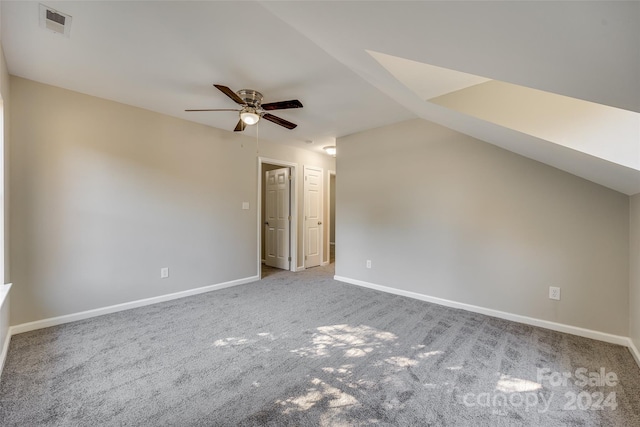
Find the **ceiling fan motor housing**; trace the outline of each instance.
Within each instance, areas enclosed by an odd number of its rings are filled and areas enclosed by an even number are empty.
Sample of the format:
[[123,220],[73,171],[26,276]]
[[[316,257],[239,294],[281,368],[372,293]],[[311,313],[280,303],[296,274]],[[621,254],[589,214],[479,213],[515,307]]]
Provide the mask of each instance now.
[[249,106],[256,108],[258,108],[262,102],[264,96],[259,92],[255,90],[249,89],[240,89],[237,93],[240,98]]

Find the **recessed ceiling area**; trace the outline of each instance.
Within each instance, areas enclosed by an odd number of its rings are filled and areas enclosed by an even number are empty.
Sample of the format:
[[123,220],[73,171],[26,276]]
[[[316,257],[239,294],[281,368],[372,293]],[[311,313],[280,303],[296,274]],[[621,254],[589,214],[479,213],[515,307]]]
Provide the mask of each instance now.
[[489,79],[440,67],[370,51],[371,55],[389,72],[426,102],[430,102],[516,131],[630,168],[640,171],[640,113],[630,111],[517,85]]

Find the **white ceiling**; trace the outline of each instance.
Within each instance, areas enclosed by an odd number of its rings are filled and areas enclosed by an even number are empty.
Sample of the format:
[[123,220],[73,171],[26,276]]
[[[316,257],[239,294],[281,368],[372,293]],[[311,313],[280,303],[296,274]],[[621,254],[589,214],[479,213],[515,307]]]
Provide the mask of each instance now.
[[[38,27],[38,2],[2,2],[2,42],[11,74],[230,130],[238,120],[235,112],[185,113],[185,108],[234,108],[234,103],[211,86],[215,82],[235,89],[250,88],[263,92],[266,102],[298,98],[304,105],[304,109],[280,111],[276,114],[299,125],[293,132],[261,121],[260,137],[317,150],[327,141],[359,131],[419,116],[628,194],[640,193],[639,171],[425,101],[385,69],[368,51],[374,52],[633,111],[640,112],[640,2],[362,2],[246,2],[52,2],[42,2],[73,17],[71,37],[66,39]],[[430,83],[424,87],[446,94],[446,89]]]

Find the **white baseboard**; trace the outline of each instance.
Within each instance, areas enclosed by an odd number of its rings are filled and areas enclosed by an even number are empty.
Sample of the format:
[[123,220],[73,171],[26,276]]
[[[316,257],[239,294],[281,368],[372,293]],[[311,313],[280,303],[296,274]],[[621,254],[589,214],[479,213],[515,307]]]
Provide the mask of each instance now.
[[253,276],[247,278],[239,279],[222,283],[178,292],[145,299],[138,300],[91,310],[25,323],[10,327],[8,336],[62,324],[90,318],[121,311],[154,304],[208,292],[230,287],[249,283],[260,280],[260,276]]
[[[448,307],[460,309],[529,325],[566,333],[629,347],[631,340],[627,337],[620,336],[563,324],[501,311],[426,295],[418,293],[375,284],[355,279],[339,276],[334,276],[335,280],[380,291],[420,300]],[[637,349],[636,351],[636,361],[638,361]]]
[[298,266],[296,269],[296,271],[301,271],[305,270],[305,266]]
[[321,266],[326,266],[330,264],[330,261],[323,261],[321,264]]

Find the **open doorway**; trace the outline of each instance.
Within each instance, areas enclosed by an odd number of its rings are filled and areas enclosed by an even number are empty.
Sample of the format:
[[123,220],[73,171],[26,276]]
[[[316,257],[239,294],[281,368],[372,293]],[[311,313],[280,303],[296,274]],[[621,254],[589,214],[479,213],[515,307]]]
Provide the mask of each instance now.
[[297,235],[296,194],[296,174],[297,164],[273,159],[259,158],[258,169],[258,205],[260,209],[258,219],[258,273],[262,277],[280,269],[296,271],[297,259]]

